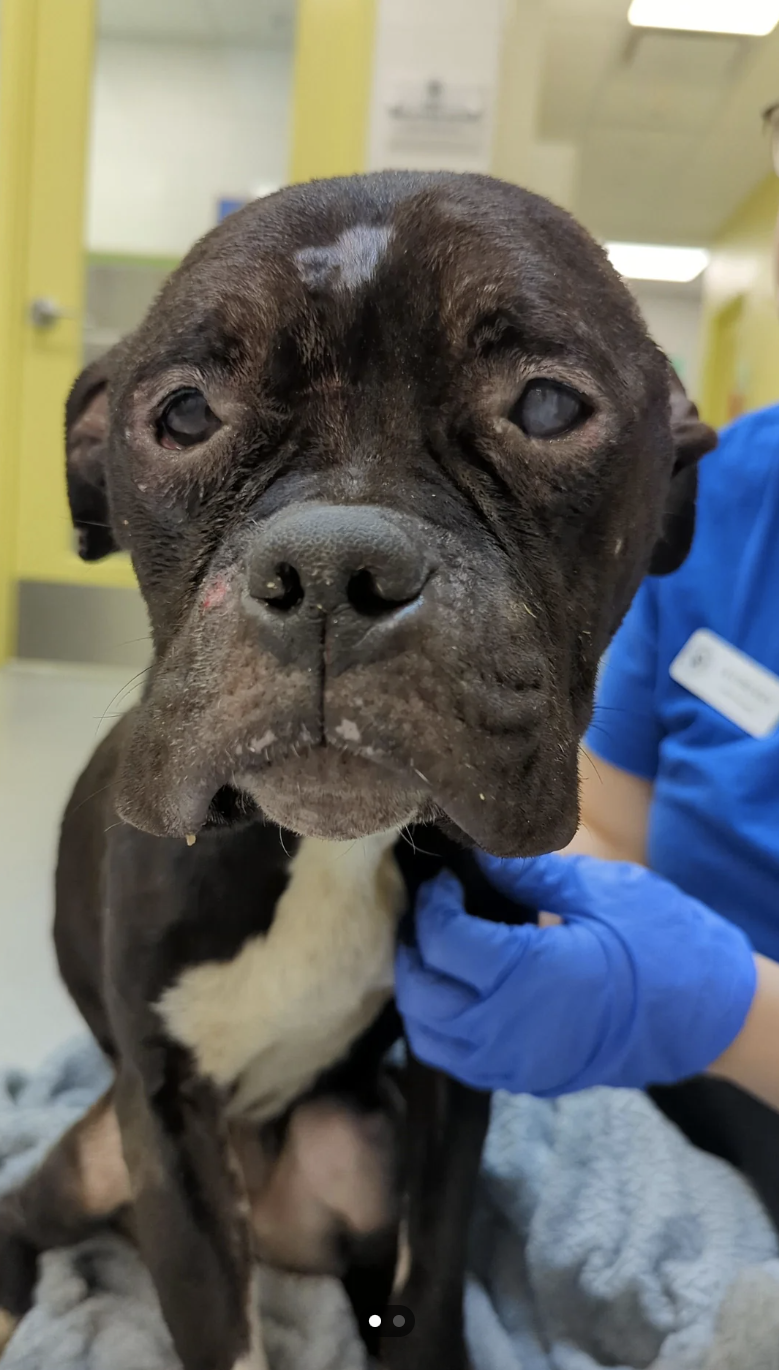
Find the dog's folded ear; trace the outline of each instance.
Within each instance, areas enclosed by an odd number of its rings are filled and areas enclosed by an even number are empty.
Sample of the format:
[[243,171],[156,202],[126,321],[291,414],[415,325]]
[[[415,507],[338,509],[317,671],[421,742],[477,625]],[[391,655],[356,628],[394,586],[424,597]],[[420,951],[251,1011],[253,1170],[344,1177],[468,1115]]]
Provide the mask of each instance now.
[[689,398],[675,371],[670,367],[670,406],[671,426],[675,444],[676,458],[664,516],[662,534],[653,551],[649,572],[653,575],[665,575],[676,571],[683,563],[691,548],[695,529],[695,515],[698,479],[697,462],[717,446],[717,433],[700,419],[697,408]]
[[67,401],[65,418],[67,489],[73,524],[77,531],[79,556],[86,561],[98,560],[119,549],[111,525],[106,487],[105,460],[109,425],[108,390],[118,350],[114,348],[83,371],[75,382]]

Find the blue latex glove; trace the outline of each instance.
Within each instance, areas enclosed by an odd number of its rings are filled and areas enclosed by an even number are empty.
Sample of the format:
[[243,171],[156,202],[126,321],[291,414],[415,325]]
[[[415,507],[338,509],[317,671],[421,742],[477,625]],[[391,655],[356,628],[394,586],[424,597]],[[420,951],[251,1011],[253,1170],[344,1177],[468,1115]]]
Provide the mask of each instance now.
[[545,928],[488,923],[465,914],[460,883],[448,872],[422,887],[416,905],[417,948],[398,948],[395,990],[411,1047],[417,1057],[473,1087],[550,1097],[597,1085],[636,1087],[677,1081],[703,1071],[725,1051],[742,1029],[756,991],[756,968],[748,940],[739,929],[658,876],[640,867],[577,856],[552,855],[528,860],[479,859],[490,881],[508,896],[561,916],[564,924]]

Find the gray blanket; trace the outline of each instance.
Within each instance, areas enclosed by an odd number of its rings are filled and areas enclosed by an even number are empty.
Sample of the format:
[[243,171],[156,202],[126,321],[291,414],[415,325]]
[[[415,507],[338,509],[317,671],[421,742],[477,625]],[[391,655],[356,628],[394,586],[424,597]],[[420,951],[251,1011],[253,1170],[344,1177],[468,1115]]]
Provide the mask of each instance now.
[[[641,1094],[596,1090],[555,1103],[499,1096],[495,1102],[474,1224],[465,1314],[475,1370],[591,1370],[595,1367],[638,1367],[662,1370],[779,1370],[779,1251],[773,1229],[747,1184],[723,1163],[694,1151]],[[177,1365],[148,1277],[131,1247],[108,1233],[69,1251],[49,1254],[42,1261],[36,1304],[7,1347],[1,1370],[176,1370]],[[36,1076],[0,1073],[0,1190],[14,1184],[105,1085],[108,1070],[93,1046],[82,1042],[58,1054]],[[287,1276],[262,1272],[263,1322],[271,1370],[365,1370],[365,1359],[340,1287],[327,1280]]]

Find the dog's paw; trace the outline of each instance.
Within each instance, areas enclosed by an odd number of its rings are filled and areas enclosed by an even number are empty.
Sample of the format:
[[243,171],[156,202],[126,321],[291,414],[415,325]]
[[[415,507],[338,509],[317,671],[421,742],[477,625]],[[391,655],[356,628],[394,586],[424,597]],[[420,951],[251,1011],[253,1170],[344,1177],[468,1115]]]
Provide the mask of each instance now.
[[0,1308],[0,1356],[1,1358],[18,1325],[18,1319],[9,1312],[4,1309]]

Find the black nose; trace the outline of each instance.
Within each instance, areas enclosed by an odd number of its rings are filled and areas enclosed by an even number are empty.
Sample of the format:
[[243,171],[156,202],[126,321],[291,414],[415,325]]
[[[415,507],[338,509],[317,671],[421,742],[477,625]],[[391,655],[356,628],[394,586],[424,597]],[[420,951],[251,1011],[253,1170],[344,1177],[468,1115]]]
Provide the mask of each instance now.
[[332,630],[352,646],[374,626],[390,629],[419,604],[432,569],[420,526],[410,517],[374,506],[344,506],[308,503],[284,511],[262,525],[249,556],[248,591],[263,624],[268,645],[280,656],[304,655],[313,631],[325,615],[333,618]]

